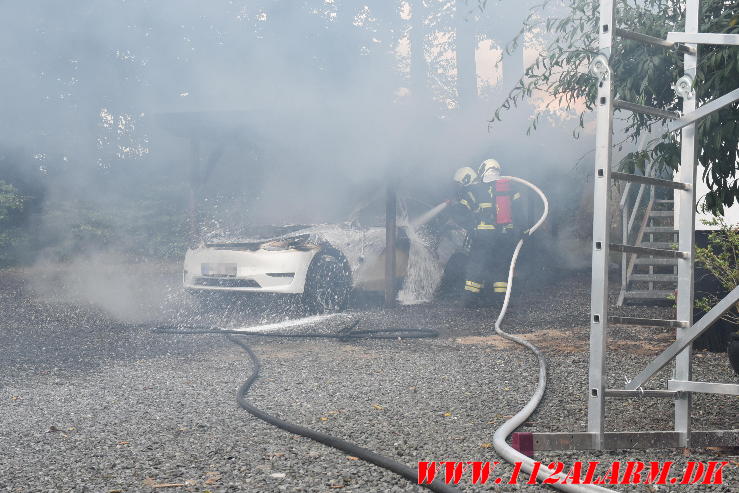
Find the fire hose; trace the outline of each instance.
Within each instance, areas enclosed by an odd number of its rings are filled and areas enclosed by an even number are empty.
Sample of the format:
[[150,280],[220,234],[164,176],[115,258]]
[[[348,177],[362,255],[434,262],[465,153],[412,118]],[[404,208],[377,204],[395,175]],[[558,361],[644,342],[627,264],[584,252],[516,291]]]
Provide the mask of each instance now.
[[[227,335],[228,339],[246,352],[252,362],[252,371],[248,378],[237,390],[237,401],[239,406],[255,417],[279,428],[294,434],[306,437],[393,472],[413,483],[417,483],[417,471],[409,466],[348,441],[272,416],[252,404],[247,398],[247,394],[259,376],[261,365],[255,353],[245,341],[233,336],[256,336],[286,338],[325,338],[345,341],[369,338],[373,339],[424,338],[437,337],[439,332],[429,329],[383,329],[355,330],[360,321],[355,321],[335,334],[311,333],[283,333],[220,329],[205,327],[183,329],[178,327],[157,327],[152,332],[168,334],[218,334]],[[459,489],[447,484],[441,479],[437,478],[432,483],[420,485],[437,493],[460,493]]]
[[[504,459],[511,464],[521,462],[521,470],[531,474],[534,469],[534,460],[511,447],[506,441],[507,437],[512,433],[530,417],[536,409],[541,401],[545,392],[547,368],[545,360],[540,350],[534,345],[523,339],[507,333],[500,328],[508,307],[517,259],[524,242],[525,236],[531,236],[541,225],[548,215],[549,206],[547,198],[539,188],[524,179],[510,176],[505,176],[498,179],[506,179],[518,182],[528,187],[538,194],[544,204],[544,211],[540,218],[524,235],[519,241],[513,253],[508,273],[507,288],[503,304],[495,324],[495,332],[502,337],[530,349],[538,359],[539,367],[538,383],[535,391],[525,406],[496,430],[493,439],[494,450]],[[548,469],[544,468],[537,471],[537,478],[543,481],[548,478],[557,482],[550,485],[556,488],[569,493],[597,493],[613,492],[613,490],[594,485],[579,485],[565,484],[565,474],[553,474]]]

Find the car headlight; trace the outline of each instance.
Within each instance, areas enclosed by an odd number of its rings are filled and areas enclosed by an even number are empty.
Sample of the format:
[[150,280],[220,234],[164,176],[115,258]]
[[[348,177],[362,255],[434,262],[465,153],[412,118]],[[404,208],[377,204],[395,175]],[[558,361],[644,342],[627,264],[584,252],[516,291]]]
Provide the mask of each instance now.
[[273,240],[260,245],[260,248],[264,250],[271,251],[285,250],[289,248],[287,241]]

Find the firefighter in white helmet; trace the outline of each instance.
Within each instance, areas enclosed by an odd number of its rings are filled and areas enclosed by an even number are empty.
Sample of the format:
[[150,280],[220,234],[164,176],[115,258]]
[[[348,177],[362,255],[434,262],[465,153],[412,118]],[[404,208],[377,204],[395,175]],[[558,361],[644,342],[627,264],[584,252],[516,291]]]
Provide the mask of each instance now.
[[454,177],[454,181],[462,187],[467,186],[471,184],[477,180],[478,176],[476,171],[471,167],[461,167],[455,172]]
[[478,172],[479,180],[470,186],[468,191],[475,205],[474,214],[475,223],[471,237],[470,254],[466,272],[464,290],[465,306],[479,306],[484,289],[491,289],[496,304],[501,303],[507,289],[507,270],[515,244],[520,236],[520,206],[514,205],[520,194],[512,189],[510,180],[501,179],[501,164],[494,159],[487,159],[481,163]]
[[457,185],[457,202],[470,211],[474,211],[474,196],[469,191],[471,186],[478,182],[478,174],[472,167],[462,167],[457,170],[454,175],[454,180]]
[[455,195],[455,199],[447,201],[453,219],[458,225],[463,227],[468,233],[473,229],[474,213],[476,209],[475,197],[470,191],[471,187],[478,181],[478,173],[471,167],[460,167],[454,174],[453,178],[456,185]]

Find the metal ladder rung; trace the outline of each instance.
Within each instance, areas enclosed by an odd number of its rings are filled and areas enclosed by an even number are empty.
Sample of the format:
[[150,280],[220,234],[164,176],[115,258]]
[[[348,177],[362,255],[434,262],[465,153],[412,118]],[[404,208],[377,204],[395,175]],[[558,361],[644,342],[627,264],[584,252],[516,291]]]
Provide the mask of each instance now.
[[689,325],[687,321],[672,320],[666,319],[653,319],[632,317],[610,316],[608,317],[609,323],[624,325],[633,325],[657,327],[682,328],[688,327]]
[[654,211],[654,210],[649,213],[650,217],[673,217],[674,215],[674,211]]
[[636,291],[626,291],[624,297],[624,298],[629,299],[655,299],[665,300],[669,297],[675,295],[674,291],[664,290],[642,290]]
[[605,397],[620,398],[649,397],[658,397],[673,398],[677,395],[678,391],[662,390],[641,389],[637,390],[611,389],[606,389],[604,392]]
[[685,183],[677,182],[669,180],[660,179],[620,172],[612,172],[610,176],[614,179],[659,186],[675,189],[684,190],[690,190],[690,185]]
[[655,202],[656,203],[670,204],[674,204],[674,200],[670,199],[656,199]]
[[653,248],[636,246],[619,244],[609,244],[610,248],[616,251],[620,251],[628,253],[632,253],[648,255],[653,255],[670,258],[689,258],[689,253],[681,251],[657,248]]
[[639,245],[648,248],[658,249],[671,251],[675,251],[675,246],[676,242],[654,241],[644,241]]
[[686,52],[694,54],[695,50],[691,47],[680,44],[675,41],[671,41],[659,38],[618,28],[614,28],[614,34],[626,39],[628,39],[666,48],[671,49],[673,48],[681,52]]
[[632,274],[629,280],[636,281],[661,282],[676,282],[678,279],[677,275],[673,274]]
[[638,265],[666,266],[673,266],[677,265],[677,259],[667,258],[652,258],[646,257],[648,258],[639,258],[635,259],[635,264]]
[[678,234],[678,230],[671,226],[649,226],[644,228],[644,233],[661,233],[674,234]]
[[686,380],[670,379],[668,382],[668,390],[673,390],[683,392],[711,393],[716,394],[722,394],[739,396],[739,384],[704,382]]
[[698,33],[676,32],[668,32],[666,42],[671,44],[676,43],[704,44],[713,45],[739,45],[739,35],[727,33]]
[[620,100],[614,100],[613,103],[615,109],[622,109],[634,112],[647,114],[670,120],[680,120],[682,116],[678,113],[643,105]]

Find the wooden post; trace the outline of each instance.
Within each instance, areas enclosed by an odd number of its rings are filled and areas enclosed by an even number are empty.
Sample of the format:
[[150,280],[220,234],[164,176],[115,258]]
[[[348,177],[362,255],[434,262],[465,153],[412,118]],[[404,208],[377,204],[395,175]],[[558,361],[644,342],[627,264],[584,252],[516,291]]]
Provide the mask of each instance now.
[[396,219],[397,211],[397,200],[395,186],[388,182],[386,196],[386,237],[385,260],[385,306],[393,306],[396,302],[397,291],[396,286],[396,253],[397,223]]
[[200,176],[200,150],[199,141],[195,138],[191,138],[191,153],[190,188],[188,208],[189,240],[190,247],[196,246],[200,241],[197,209],[199,197],[198,191],[200,186],[199,180]]

